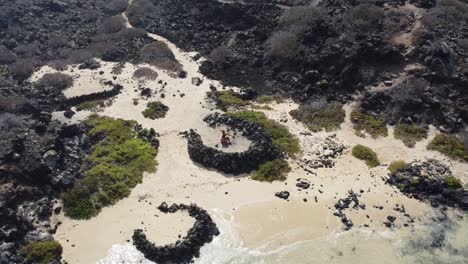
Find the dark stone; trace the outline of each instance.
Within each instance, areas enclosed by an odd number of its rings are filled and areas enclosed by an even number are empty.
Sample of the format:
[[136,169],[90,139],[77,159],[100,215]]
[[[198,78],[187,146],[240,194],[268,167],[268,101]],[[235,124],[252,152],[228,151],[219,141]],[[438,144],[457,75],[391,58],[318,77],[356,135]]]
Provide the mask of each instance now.
[[158,263],[190,263],[195,258],[199,257],[201,247],[207,243],[211,242],[215,236],[219,235],[219,231],[214,222],[211,218],[207,211],[194,204],[189,205],[179,204],[174,204],[169,207],[164,201],[158,208],[164,213],[174,213],[180,210],[188,212],[190,216],[194,218],[195,222],[193,226],[182,239],[173,244],[158,246],[148,240],[142,229],[135,230],[133,236],[133,243],[138,250],[144,254],[145,258]]

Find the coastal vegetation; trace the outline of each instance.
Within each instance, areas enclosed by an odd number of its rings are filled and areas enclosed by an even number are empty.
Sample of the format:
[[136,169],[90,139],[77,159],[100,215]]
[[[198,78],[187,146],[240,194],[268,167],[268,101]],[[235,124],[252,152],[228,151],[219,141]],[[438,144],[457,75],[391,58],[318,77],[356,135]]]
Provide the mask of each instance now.
[[382,118],[374,117],[370,115],[364,113],[358,110],[351,111],[351,120],[354,125],[354,128],[358,136],[364,136],[363,131],[371,135],[372,138],[377,138],[380,136],[384,136],[384,137],[388,135],[388,130],[385,122]]
[[65,215],[75,219],[88,219],[98,214],[102,207],[114,204],[121,199],[128,196],[132,188],[142,181],[143,171],[151,172],[155,171],[156,165],[155,157],[157,153],[156,149],[152,147],[150,143],[138,138],[136,131],[132,128],[136,125],[136,121],[128,121],[121,119],[117,119],[92,115],[84,123],[90,128],[89,135],[93,141],[97,142],[92,146],[90,155],[84,159],[82,167],[85,176],[80,180],[69,190],[62,195]]
[[262,95],[257,98],[257,102],[263,104],[267,104],[272,102],[276,100],[275,99],[273,96],[267,95]]
[[182,70],[182,66],[177,60],[171,50],[167,45],[167,44],[161,41],[156,41],[158,42],[154,42],[144,45],[140,51],[140,55],[141,61],[152,65],[161,69],[166,70],[172,72],[178,72]]
[[226,109],[230,107],[238,107],[245,106],[249,104],[249,102],[238,97],[236,95],[232,90],[226,90],[228,91],[223,91],[219,92],[219,94],[217,98],[217,107],[221,109]]
[[287,176],[287,175],[291,170],[291,169],[287,161],[276,159],[277,160],[270,161],[263,163],[252,177],[253,180],[270,182],[275,181],[282,181],[286,180]]
[[153,101],[155,102],[149,102],[147,105],[147,107],[142,113],[145,118],[148,118],[153,120],[155,119],[164,118],[169,109],[169,107],[158,101]]
[[341,123],[343,123],[345,118],[345,113],[343,109],[341,104],[336,102],[332,102],[322,106],[313,106],[301,105],[298,109],[290,111],[290,115],[294,118],[300,121],[306,125],[310,130],[314,132],[318,132],[323,130],[328,131],[332,131],[340,128]]
[[85,101],[81,103],[77,106],[77,108],[83,110],[87,110],[94,111],[104,107],[112,105],[113,101],[112,100],[108,100],[100,99],[101,100],[97,100]]
[[300,152],[300,147],[298,138],[291,134],[286,126],[280,124],[273,120],[267,118],[265,114],[261,112],[253,111],[238,111],[227,114],[233,117],[244,119],[250,122],[254,122],[259,124],[265,129],[266,133],[270,136],[272,140],[274,145],[278,147],[284,152],[292,156]]
[[435,136],[433,140],[431,141],[427,147],[427,149],[431,150],[435,150],[451,158],[455,159],[459,159],[464,161],[468,161],[468,147],[460,140],[454,136],[447,135],[447,134],[442,133]]
[[428,134],[428,128],[413,124],[399,124],[395,126],[394,135],[396,139],[398,139],[402,140],[405,145],[409,147],[414,147],[414,146],[417,142],[427,138]]
[[459,179],[452,176],[449,176],[444,178],[444,182],[447,187],[451,189],[458,189],[462,187],[461,181]]
[[30,263],[37,263],[46,264],[51,263],[60,262],[63,249],[59,242],[52,240],[53,241],[37,242],[32,242],[28,244],[21,249],[21,253],[25,255],[25,259]]
[[152,69],[148,67],[141,67],[134,71],[133,76],[134,79],[143,80],[156,80],[158,76],[158,73]]
[[38,87],[42,88],[51,87],[62,90],[72,86],[73,84],[73,78],[70,76],[66,74],[60,73],[47,73],[38,80],[37,83]]
[[391,173],[394,173],[402,169],[406,168],[408,164],[406,162],[399,160],[398,161],[394,161],[389,164],[388,169]]
[[367,166],[371,168],[380,165],[380,161],[378,159],[377,155],[373,150],[368,147],[359,144],[355,146],[354,146],[352,150],[352,155],[357,158],[366,162]]

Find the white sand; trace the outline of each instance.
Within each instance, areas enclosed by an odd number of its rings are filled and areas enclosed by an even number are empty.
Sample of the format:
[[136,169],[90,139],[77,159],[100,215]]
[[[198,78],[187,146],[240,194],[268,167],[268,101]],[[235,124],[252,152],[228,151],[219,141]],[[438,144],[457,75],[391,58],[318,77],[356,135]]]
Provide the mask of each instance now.
[[[267,241],[272,241],[270,248],[337,232],[343,227],[330,209],[339,198],[345,198],[349,190],[364,190],[360,201],[368,206],[366,210],[349,210],[345,212],[357,227],[368,223],[371,229],[386,230],[382,223],[387,215],[396,215],[392,208],[396,203],[405,205],[407,212],[414,217],[422,216],[430,209],[427,204],[408,198],[383,182],[382,178],[388,173],[385,164],[395,160],[411,161],[416,159],[435,158],[444,160],[464,182],[468,182],[468,164],[450,161],[439,154],[425,149],[428,140],[418,143],[414,149],[407,148],[404,144],[391,136],[377,139],[359,137],[355,135],[349,120],[350,106],[346,106],[347,118],[340,130],[336,132],[338,138],[347,145],[364,144],[375,150],[384,165],[369,170],[363,162],[352,157],[349,149],[337,159],[335,169],[316,169],[317,176],[309,175],[297,165],[299,158],[290,162],[293,168],[286,182],[264,183],[253,181],[246,177],[234,177],[201,167],[190,160],[187,152],[186,139],[180,136],[179,132],[195,128],[209,145],[214,145],[220,136],[220,129],[208,128],[202,120],[215,106],[204,101],[210,85],[221,86],[216,82],[205,79],[198,73],[198,63],[190,59],[194,54],[182,52],[169,42],[155,35],[151,36],[167,43],[188,73],[187,79],[173,78],[167,73],[148,65],[144,66],[153,68],[167,84],[164,88],[155,81],[140,83],[131,77],[135,69],[142,66],[127,64],[114,83],[122,84],[124,89],[111,106],[104,109],[100,114],[120,118],[137,120],[145,128],[153,128],[160,133],[161,146],[157,158],[157,172],[143,175],[143,183],[134,188],[130,196],[111,207],[105,208],[95,218],[85,221],[76,221],[60,215],[59,219],[63,222],[55,236],[64,246],[63,258],[70,263],[92,263],[105,257],[112,245],[122,243],[131,238],[134,228],[146,228],[150,239],[157,244],[174,242],[179,234],[184,235],[193,222],[188,216],[182,213],[163,215],[155,207],[164,201],[171,203],[197,203],[215,216],[217,211],[234,212],[234,225],[243,241],[244,246],[255,247]],[[67,97],[102,90],[101,81],[112,79],[111,69],[116,64],[102,62],[103,67],[95,71],[84,71],[75,77],[75,85],[65,92]],[[274,120],[288,119],[287,125],[297,137],[307,137],[299,133],[308,131],[305,126],[293,120],[287,112],[298,107],[295,103],[287,102],[280,104],[271,104],[272,109],[263,111]],[[146,102],[159,100],[171,108],[164,119],[145,119],[141,113],[145,108]],[[313,189],[298,191],[295,186],[296,178],[306,178],[314,185]],[[139,85],[150,88],[158,94],[148,100],[140,98],[138,90]],[[235,139],[234,151],[246,150],[251,142],[240,137]],[[284,190],[291,191],[290,201],[279,200],[273,193]],[[66,122],[76,122],[85,118],[92,112],[82,111]],[[200,86],[191,85],[192,76],[204,79]],[[36,79],[51,69],[42,69],[32,78]],[[383,205],[384,210],[374,209],[372,205]],[[326,137],[329,133],[321,132],[313,135]],[[61,113],[55,113],[54,117],[64,120]],[[398,216],[396,224],[400,226],[402,217]],[[132,104],[135,98],[139,99],[139,105]],[[435,130],[431,128],[430,139],[434,136]],[[165,98],[160,98],[161,93],[165,93]],[[94,82],[91,86],[83,84]],[[318,202],[313,201],[316,195]],[[76,68],[71,69],[77,74]],[[97,74],[102,70],[104,74]]]

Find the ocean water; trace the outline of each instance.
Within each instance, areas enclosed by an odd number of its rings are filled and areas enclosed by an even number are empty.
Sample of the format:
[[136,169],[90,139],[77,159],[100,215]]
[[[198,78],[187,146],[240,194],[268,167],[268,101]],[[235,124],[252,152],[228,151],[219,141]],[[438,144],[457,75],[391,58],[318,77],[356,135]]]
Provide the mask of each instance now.
[[[201,257],[194,262],[198,264],[212,264],[289,263],[320,264],[327,263],[346,264],[377,264],[393,264],[397,263],[408,264],[468,264],[468,214],[453,213],[447,218],[439,212],[413,227],[376,232],[366,229],[355,228],[345,232],[331,232],[329,235],[274,248],[270,248],[270,244],[278,245],[277,241],[270,241],[256,248],[245,248],[239,237],[232,215],[218,210],[212,214],[222,233],[211,243],[201,248]],[[130,244],[114,245],[109,251],[107,258],[100,260],[98,264],[115,264],[119,263],[138,264],[147,264],[154,263],[148,260]],[[432,221],[436,216],[440,219],[446,218],[444,221]],[[275,239],[281,240],[281,236]]]

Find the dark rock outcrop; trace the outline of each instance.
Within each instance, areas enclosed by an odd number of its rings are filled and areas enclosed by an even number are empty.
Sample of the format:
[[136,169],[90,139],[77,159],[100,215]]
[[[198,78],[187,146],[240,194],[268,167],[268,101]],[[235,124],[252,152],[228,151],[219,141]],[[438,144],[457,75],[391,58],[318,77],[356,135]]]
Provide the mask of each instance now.
[[157,208],[164,213],[173,213],[179,211],[187,211],[191,217],[195,218],[195,222],[192,228],[188,230],[187,235],[173,244],[161,246],[157,246],[149,241],[141,229],[134,230],[133,238],[133,243],[138,250],[144,254],[145,258],[158,263],[191,263],[194,258],[198,258],[200,253],[200,248],[204,245],[211,242],[215,236],[219,235],[219,231],[207,211],[194,204],[189,205],[179,204],[174,204],[169,206],[164,202]]
[[468,191],[458,184],[460,184],[453,176],[451,171],[447,166],[436,160],[427,160],[422,162],[413,162],[404,168],[394,173],[390,174],[386,182],[397,187],[401,190],[400,191],[407,195],[417,199],[430,202],[434,206],[444,205],[459,208],[463,210],[468,210]]
[[209,168],[213,168],[223,172],[237,175],[243,173],[247,173],[257,169],[259,165],[267,161],[273,160],[282,156],[281,151],[273,145],[270,137],[266,134],[264,130],[259,124],[251,123],[242,119],[234,118],[216,113],[208,116],[204,119],[210,126],[214,126],[222,124],[227,126],[233,129],[241,131],[244,136],[253,142],[246,151],[232,153],[223,151],[204,145],[200,135],[192,130],[188,133],[188,151],[189,155],[192,160]]

